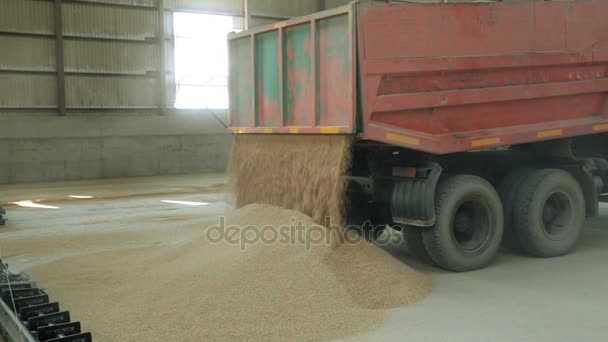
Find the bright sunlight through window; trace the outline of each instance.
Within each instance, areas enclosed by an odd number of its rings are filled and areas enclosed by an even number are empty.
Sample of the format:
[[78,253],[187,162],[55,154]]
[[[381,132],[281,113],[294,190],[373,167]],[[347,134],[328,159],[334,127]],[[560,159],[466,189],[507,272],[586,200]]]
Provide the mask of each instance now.
[[184,109],[191,108],[202,108],[219,109],[228,108],[228,54],[227,35],[235,30],[233,17],[228,16],[192,13],[174,13],[175,48],[175,72],[177,89],[175,107]]

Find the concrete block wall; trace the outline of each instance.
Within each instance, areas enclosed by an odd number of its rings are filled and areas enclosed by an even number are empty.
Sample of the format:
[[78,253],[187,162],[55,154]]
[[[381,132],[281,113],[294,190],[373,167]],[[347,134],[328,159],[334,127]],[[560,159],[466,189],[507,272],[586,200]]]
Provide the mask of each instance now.
[[[233,138],[216,119],[205,111],[189,111],[160,116],[156,114],[146,115],[95,115],[59,117],[55,116],[42,116],[6,115],[0,116],[0,183],[25,183],[49,181],[62,181],[120,177],[187,174],[226,171]],[[219,113],[220,119],[225,120],[225,111]]]

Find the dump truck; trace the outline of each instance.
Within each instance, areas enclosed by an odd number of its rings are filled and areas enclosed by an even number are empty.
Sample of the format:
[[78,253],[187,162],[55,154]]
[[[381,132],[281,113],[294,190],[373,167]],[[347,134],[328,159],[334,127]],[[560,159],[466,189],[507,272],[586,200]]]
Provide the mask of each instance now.
[[372,237],[387,225],[402,231],[408,251],[421,260],[450,271],[471,271],[488,265],[501,247],[537,257],[555,257],[569,253],[578,241],[586,218],[598,216],[600,202],[608,191],[608,71],[608,0],[455,3],[421,3],[363,0],[338,8],[229,35],[230,69],[229,85],[230,99],[229,129],[236,134],[303,135],[350,135],[354,139],[347,191],[348,219],[369,219],[375,223]]

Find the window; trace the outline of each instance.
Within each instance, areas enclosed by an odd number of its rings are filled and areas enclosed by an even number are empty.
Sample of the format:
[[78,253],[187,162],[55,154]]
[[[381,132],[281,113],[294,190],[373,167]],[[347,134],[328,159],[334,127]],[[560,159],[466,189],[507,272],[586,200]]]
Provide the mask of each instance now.
[[228,108],[228,54],[227,35],[234,30],[234,18],[229,16],[194,13],[174,13],[175,52],[175,65],[176,93],[175,108],[202,108],[219,109]]

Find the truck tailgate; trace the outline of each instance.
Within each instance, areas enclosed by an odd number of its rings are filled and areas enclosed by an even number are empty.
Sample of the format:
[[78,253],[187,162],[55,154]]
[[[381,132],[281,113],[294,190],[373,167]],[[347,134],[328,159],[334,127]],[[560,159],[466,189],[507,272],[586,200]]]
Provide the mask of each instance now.
[[236,133],[353,133],[356,129],[356,61],[355,4],[343,7],[231,35],[229,39],[230,71],[229,87],[230,95],[229,127]]

